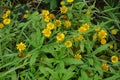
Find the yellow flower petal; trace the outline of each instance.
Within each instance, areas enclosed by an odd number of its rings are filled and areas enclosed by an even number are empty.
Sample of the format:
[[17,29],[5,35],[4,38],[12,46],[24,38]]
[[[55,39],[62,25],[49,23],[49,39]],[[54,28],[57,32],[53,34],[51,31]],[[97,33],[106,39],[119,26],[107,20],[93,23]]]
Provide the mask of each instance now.
[[65,45],[67,48],[72,47],[72,41],[67,41],[66,40]]
[[112,63],[117,63],[118,61],[118,56],[112,56],[111,59]]
[[80,54],[77,54],[73,57],[76,57],[74,58],[79,60],[83,58],[82,57]]
[[21,52],[21,51],[25,50],[26,46],[25,44],[21,42],[22,43],[20,43],[16,45],[18,50]]
[[7,19],[5,19],[4,18],[3,23],[7,25],[8,23],[9,25],[11,21],[8,17]]

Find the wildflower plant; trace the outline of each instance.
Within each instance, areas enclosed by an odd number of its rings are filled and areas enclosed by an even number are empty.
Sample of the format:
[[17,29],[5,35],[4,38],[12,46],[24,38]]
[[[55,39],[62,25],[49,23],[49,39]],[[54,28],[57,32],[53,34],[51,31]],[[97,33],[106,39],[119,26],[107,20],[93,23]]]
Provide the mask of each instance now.
[[[0,79],[13,80],[21,79],[22,80],[94,80],[103,80],[101,79],[109,80],[113,80],[119,78],[120,69],[119,68],[120,63],[119,60],[119,51],[115,42],[113,41],[109,41],[110,35],[109,37],[109,33],[105,27],[106,26],[103,21],[103,23],[98,23],[96,24],[92,23],[93,18],[95,10],[94,11],[95,6],[94,4],[90,6],[86,7],[87,2],[75,2],[75,0],[64,0],[60,2],[61,6],[59,9],[59,13],[57,14],[52,13],[52,11],[45,9],[42,10],[38,12],[39,11],[28,10],[24,13],[17,13],[16,15],[16,10],[20,7],[16,6],[12,13],[9,11],[5,11],[5,13],[3,13],[3,17],[0,18],[1,19],[0,26],[0,73]],[[112,33],[113,35],[117,34],[117,30],[113,28]],[[23,15],[22,16],[18,21],[19,15]],[[8,17],[8,15],[10,16],[12,17]],[[26,21],[21,21],[24,20]]]

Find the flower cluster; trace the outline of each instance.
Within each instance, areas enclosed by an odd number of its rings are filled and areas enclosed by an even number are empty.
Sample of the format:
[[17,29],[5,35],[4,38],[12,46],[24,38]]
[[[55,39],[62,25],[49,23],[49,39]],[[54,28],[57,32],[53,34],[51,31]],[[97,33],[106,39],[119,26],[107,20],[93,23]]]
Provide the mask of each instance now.
[[90,26],[86,23],[87,24],[83,24],[78,30],[78,32],[82,33],[85,32],[90,29]]
[[100,27],[98,27],[94,29],[96,30],[94,31],[98,32],[93,35],[93,39],[98,39],[98,40],[102,45],[107,43],[107,39],[106,41],[107,35],[108,35],[106,30],[100,28]]
[[10,24],[11,20],[10,20],[9,16],[11,12],[10,10],[7,10],[2,16],[3,21],[1,22],[0,23],[0,28],[4,28],[4,25],[6,25]]

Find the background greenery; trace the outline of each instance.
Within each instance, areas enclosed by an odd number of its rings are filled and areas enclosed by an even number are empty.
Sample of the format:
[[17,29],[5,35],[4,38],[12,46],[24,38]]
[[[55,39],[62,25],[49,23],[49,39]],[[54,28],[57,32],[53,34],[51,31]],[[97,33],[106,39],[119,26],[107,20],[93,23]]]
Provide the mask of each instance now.
[[[119,62],[115,64],[111,62],[110,58],[114,55],[120,56],[120,21],[120,0],[76,0],[71,4],[67,4],[68,8],[69,8],[69,12],[67,13],[66,14],[74,27],[69,29],[63,28],[65,29],[59,28],[58,30],[54,31],[52,37],[48,38],[44,37],[42,33],[42,31],[47,23],[45,23],[42,17],[41,12],[43,9],[46,9],[55,14],[56,18],[65,21],[61,16],[63,16],[60,12],[59,8],[63,6],[60,5],[61,0],[6,0],[1,0],[0,3],[0,15],[1,17],[5,12],[7,9],[11,10],[11,13],[9,17],[12,21],[10,24],[5,26],[5,28],[1,29],[0,30],[0,80],[119,80],[120,78],[120,60]],[[61,31],[65,33],[67,37],[66,40],[71,40],[73,35],[78,35],[77,31],[74,31],[79,27],[75,27],[81,25],[85,23],[89,23],[91,27],[93,25],[92,29],[84,34],[86,40],[78,42],[75,42],[73,47],[71,48],[67,48],[65,47],[63,42],[61,43],[56,43],[56,41],[55,37],[57,33],[57,32]],[[99,42],[95,41],[91,38],[94,33],[96,33],[94,30],[96,26],[106,30],[108,34],[107,40],[107,44],[101,45]],[[26,47],[26,49],[23,53],[22,52],[23,56],[19,57],[20,52],[16,49],[16,43],[17,45],[21,41],[25,43]],[[109,67],[108,71],[103,70],[101,67],[101,62],[107,62]],[[78,53],[82,54],[82,59],[80,60],[74,59],[74,55]],[[28,13],[29,17],[27,19],[22,17],[26,12],[26,10],[30,11]],[[117,35],[113,35],[110,31],[114,29],[118,30]],[[112,49],[109,48],[110,44],[113,44],[114,48]],[[85,13],[86,11],[90,11],[90,15],[86,15]],[[0,21],[1,23],[3,19],[0,17]],[[39,12],[39,15],[36,15],[36,12]]]

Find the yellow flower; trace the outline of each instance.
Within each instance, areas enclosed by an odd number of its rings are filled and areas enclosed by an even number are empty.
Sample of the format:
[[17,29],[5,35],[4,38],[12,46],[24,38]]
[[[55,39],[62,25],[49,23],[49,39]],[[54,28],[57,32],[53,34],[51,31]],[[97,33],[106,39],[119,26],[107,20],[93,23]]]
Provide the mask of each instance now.
[[112,56],[111,59],[112,63],[117,63],[118,61],[118,56]]
[[87,31],[87,29],[83,27],[80,27],[78,30],[78,32],[84,33],[83,32]]
[[55,26],[53,23],[49,22],[47,25],[47,29],[52,30],[56,27]]
[[69,9],[65,6],[62,6],[60,9],[61,13],[66,13],[68,10]]
[[44,29],[42,32],[45,37],[50,37],[51,33],[52,32],[48,29]]
[[82,27],[83,27],[87,30],[89,30],[90,26],[87,24],[83,24]]
[[89,9],[86,13],[88,16],[90,13]]
[[50,20],[49,16],[44,16],[43,18],[45,22],[49,22]]
[[12,12],[9,10],[7,10],[6,13],[8,15]]
[[5,24],[10,24],[11,20],[8,18],[6,19],[4,19],[3,22]]
[[60,20],[56,20],[55,23],[55,25],[59,27],[60,25],[61,27],[61,21]]
[[101,39],[101,44],[106,44],[106,39]]
[[24,14],[23,17],[24,18],[28,18],[28,14]]
[[115,29],[114,29],[110,32],[114,35],[118,34],[117,33],[117,30]]
[[95,31],[100,31],[100,29],[102,28],[99,27],[95,28]]
[[74,58],[79,60],[83,58],[82,57],[80,54],[77,54],[73,57],[76,57]]
[[55,15],[51,13],[49,16],[49,17],[52,21],[55,17]]
[[63,5],[66,3],[63,1],[61,1],[60,4]]
[[69,27],[71,26],[71,22],[69,21],[65,21],[64,24],[64,26],[68,28]]
[[3,19],[7,18],[8,16],[9,15],[4,13],[2,16]]
[[67,48],[72,47],[72,41],[67,41],[66,40],[65,45]]
[[22,43],[20,43],[16,45],[18,50],[21,52],[21,51],[25,50],[26,46],[25,44],[21,42]]
[[4,26],[4,24],[2,23],[0,23],[0,28],[3,28]]
[[100,30],[98,33],[99,40],[100,39],[106,38],[107,34],[108,33],[104,30]]
[[108,71],[109,67],[106,62],[102,62],[102,69],[106,71]]
[[43,15],[47,16],[50,12],[47,10],[42,10],[42,15]]
[[75,0],[67,0],[67,2],[71,3]]
[[80,41],[84,39],[83,35],[79,35],[78,37],[78,41],[79,39]]
[[66,36],[62,33],[58,33],[57,37],[56,35],[57,42],[58,42],[62,41],[65,37]]
[[113,45],[112,44],[108,47],[111,49],[113,49]]

